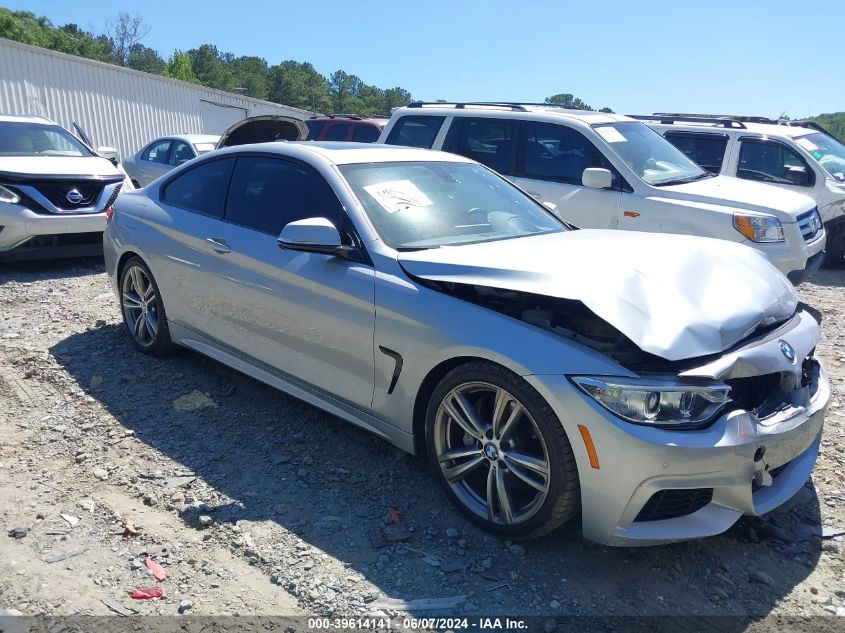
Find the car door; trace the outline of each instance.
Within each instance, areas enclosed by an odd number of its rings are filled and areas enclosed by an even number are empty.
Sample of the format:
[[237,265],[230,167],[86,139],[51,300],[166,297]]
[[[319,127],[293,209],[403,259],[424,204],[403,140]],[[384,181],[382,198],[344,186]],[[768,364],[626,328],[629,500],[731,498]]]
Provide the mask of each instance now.
[[[558,216],[580,228],[616,228],[621,203],[622,189],[622,178],[618,172],[589,139],[575,129],[563,125],[534,122],[524,122],[520,137],[517,169],[520,176],[513,181],[540,202],[556,204]],[[610,170],[613,175],[613,186],[608,189],[596,189],[583,186],[582,181],[583,171],[588,168],[602,168]]]
[[224,226],[217,235],[229,250],[218,255],[212,285],[206,289],[211,294],[209,334],[238,352],[341,399],[361,410],[370,411],[373,391],[374,268],[367,263],[324,254],[297,252],[280,248],[276,242],[282,228],[289,222],[310,217],[327,217],[347,236],[352,231],[341,205],[328,183],[309,165],[270,155],[243,155],[238,158],[229,189]]
[[150,265],[162,293],[169,319],[200,333],[220,331],[214,320],[214,296],[211,290],[216,282],[215,276],[221,253],[227,248],[222,242],[226,226],[223,219],[229,182],[235,163],[235,158],[224,157],[204,161],[195,167],[182,172],[161,186],[158,196],[161,213],[156,224],[161,242],[154,251],[161,254]]
[[804,158],[786,144],[776,140],[753,137],[741,137],[736,167],[736,178],[763,182],[810,195],[816,182],[816,173]]
[[196,157],[196,152],[190,143],[178,139],[174,141],[169,157],[169,164],[173,167],[181,165]]
[[509,179],[514,180],[516,166],[518,121],[514,119],[500,119],[489,117],[461,117],[455,119],[444,143],[443,150],[465,156],[483,164]]
[[138,181],[141,186],[145,187],[158,178],[172,169],[170,162],[170,151],[173,144],[172,139],[159,139],[148,146],[141,154],[141,158],[138,162],[139,170]]

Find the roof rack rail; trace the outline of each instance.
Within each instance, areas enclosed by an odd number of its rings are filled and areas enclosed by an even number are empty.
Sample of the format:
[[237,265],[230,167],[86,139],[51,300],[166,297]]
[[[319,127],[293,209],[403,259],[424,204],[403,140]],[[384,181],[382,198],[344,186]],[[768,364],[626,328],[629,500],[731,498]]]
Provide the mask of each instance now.
[[803,120],[779,120],[777,123],[781,125],[811,129],[825,134],[833,138],[841,143],[843,141],[827,129],[821,125],[813,121]]
[[625,115],[631,118],[638,120],[657,121],[662,124],[672,124],[677,122],[686,123],[710,123],[720,127],[742,129],[747,129],[742,121],[736,117],[709,115],[675,114],[657,113],[652,115]]
[[654,113],[654,117],[691,117],[705,119],[728,119],[745,123],[759,123],[776,124],[779,120],[762,116],[719,114],[676,113]]
[[487,102],[483,101],[463,102],[413,102],[408,104],[407,107],[414,108],[421,108],[426,106],[439,107],[452,107],[456,109],[463,109],[467,107],[479,106],[508,108],[514,111],[520,111],[524,112],[528,111],[526,107],[538,107],[559,108],[571,110],[590,111],[565,106],[561,104],[528,102],[513,102],[501,101]]

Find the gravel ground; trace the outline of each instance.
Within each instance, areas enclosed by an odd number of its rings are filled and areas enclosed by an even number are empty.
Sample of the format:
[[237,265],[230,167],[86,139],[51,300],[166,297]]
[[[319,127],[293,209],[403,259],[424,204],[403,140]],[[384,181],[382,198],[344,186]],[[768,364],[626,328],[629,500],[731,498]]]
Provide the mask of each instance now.
[[[100,262],[63,261],[6,267],[0,270],[0,566],[0,612],[55,615],[124,613],[217,615],[358,614],[376,613],[386,599],[457,598],[446,614],[543,616],[674,615],[708,614],[793,617],[844,614],[843,537],[820,538],[821,528],[845,527],[845,405],[845,271],[822,271],[813,284],[801,286],[801,297],[822,321],[823,339],[818,348],[831,375],[834,391],[820,459],[812,478],[791,503],[764,518],[745,518],[724,535],[696,542],[641,549],[614,549],[584,543],[574,527],[526,544],[505,542],[478,530],[455,512],[418,460],[333,417],[187,350],[167,359],[150,359],[133,351],[120,323],[117,305]],[[159,600],[131,600],[129,589],[159,585],[166,594]],[[157,583],[146,563],[148,558],[164,567],[169,578]],[[127,520],[137,529],[137,536],[123,536]]]

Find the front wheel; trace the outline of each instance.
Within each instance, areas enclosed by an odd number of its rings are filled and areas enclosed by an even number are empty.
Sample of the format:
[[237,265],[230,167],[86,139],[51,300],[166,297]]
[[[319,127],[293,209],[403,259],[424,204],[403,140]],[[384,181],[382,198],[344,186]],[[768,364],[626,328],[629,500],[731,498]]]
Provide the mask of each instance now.
[[824,267],[832,269],[838,269],[845,268],[845,215],[830,220],[825,226],[826,234],[826,255],[823,263]]
[[171,352],[173,346],[170,337],[166,316],[160,292],[151,272],[146,264],[139,257],[134,257],[129,260],[121,271],[120,286],[121,305],[124,324],[136,349],[146,354],[158,356]]
[[453,502],[469,519],[488,531],[511,538],[533,538],[554,530],[576,515],[579,509],[580,489],[574,456],[563,426],[549,405],[526,381],[500,366],[482,361],[466,363],[448,373],[438,384],[428,406],[426,425],[426,441],[431,468]]

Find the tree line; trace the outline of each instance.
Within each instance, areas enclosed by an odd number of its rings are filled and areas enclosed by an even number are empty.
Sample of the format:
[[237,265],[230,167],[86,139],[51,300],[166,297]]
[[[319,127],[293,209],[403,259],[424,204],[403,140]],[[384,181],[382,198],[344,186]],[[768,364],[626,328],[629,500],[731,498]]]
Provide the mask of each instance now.
[[[321,113],[389,114],[392,108],[406,105],[412,101],[411,93],[402,87],[384,88],[367,84],[358,76],[339,70],[325,76],[308,63],[288,59],[272,66],[264,58],[253,56],[238,56],[219,50],[214,44],[204,44],[188,51],[175,50],[166,60],[155,50],[141,43],[150,30],[140,16],[121,13],[106,25],[104,32],[99,34],[86,31],[75,24],[56,26],[46,17],[26,11],[14,11],[0,7],[0,37],[24,43],[222,90]],[[547,97],[545,102],[575,109],[592,109],[586,103],[571,94],[563,93]],[[608,108],[602,108],[602,112],[613,112]]]
[[74,23],[55,27],[47,17],[24,11],[13,11],[0,7],[0,37],[137,70],[304,109],[327,113],[388,114],[392,108],[405,105],[412,100],[411,93],[402,87],[384,88],[368,84],[356,75],[338,69],[327,77],[315,70],[311,63],[288,60],[270,66],[264,58],[253,56],[238,56],[219,50],[214,44],[204,44],[188,51],[175,50],[166,61],[157,51],[140,42],[150,32],[140,16],[122,13],[106,25],[105,33],[97,34],[86,31]]

